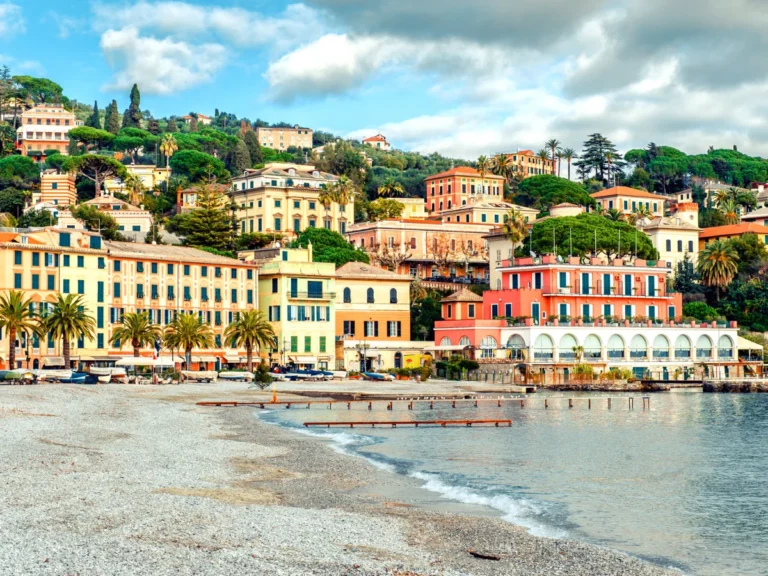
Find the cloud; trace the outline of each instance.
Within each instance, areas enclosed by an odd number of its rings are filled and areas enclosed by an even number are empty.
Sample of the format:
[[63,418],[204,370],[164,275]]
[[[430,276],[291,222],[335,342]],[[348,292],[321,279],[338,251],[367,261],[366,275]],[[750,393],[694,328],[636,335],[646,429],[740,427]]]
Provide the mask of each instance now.
[[43,76],[46,71],[44,66],[39,62],[31,60],[20,60],[8,55],[0,54],[0,64],[9,66],[12,74],[24,73],[37,75],[38,76]]
[[0,37],[8,38],[15,35],[24,33],[26,31],[25,22],[22,14],[22,10],[20,6],[12,3],[0,3]]
[[211,81],[215,73],[225,65],[227,52],[226,48],[214,43],[195,45],[166,38],[161,40],[150,36],[141,36],[137,27],[127,27],[120,30],[109,30],[102,35],[101,47],[110,66],[116,70],[114,79],[107,89],[129,89],[134,83],[138,83],[143,92],[150,94],[169,94]]

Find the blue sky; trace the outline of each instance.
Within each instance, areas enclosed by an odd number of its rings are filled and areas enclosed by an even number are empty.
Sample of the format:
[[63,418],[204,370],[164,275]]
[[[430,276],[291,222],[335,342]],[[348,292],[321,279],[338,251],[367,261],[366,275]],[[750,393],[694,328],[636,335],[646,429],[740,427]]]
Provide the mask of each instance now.
[[753,0],[676,0],[584,0],[580,2],[496,0],[386,0],[223,1],[211,0],[71,0],[47,5],[29,0],[0,0],[0,64],[9,64],[14,74],[44,75],[60,83],[69,97],[105,106],[113,97],[124,108],[132,82],[140,84],[143,106],[159,116],[195,111],[211,115],[216,108],[251,118],[293,122],[355,138],[382,131],[397,147],[469,158],[517,148],[539,148],[552,136],[578,150],[590,132],[603,132],[623,150],[653,142],[680,147],[690,153],[737,144],[740,150],[761,156],[768,143],[765,97],[768,62],[762,56],[768,14]]

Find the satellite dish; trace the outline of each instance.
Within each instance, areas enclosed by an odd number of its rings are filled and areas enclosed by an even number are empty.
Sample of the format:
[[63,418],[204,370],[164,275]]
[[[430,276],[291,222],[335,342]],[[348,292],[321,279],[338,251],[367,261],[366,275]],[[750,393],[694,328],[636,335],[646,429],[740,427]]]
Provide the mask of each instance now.
[[537,256],[535,252],[531,251],[529,253],[532,258],[536,258]]

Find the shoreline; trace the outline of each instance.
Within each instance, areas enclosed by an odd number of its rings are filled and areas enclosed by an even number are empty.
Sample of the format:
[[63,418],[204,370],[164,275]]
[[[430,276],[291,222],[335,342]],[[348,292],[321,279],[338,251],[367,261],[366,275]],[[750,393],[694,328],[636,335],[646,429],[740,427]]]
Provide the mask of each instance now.
[[[467,505],[418,505],[411,496],[422,490],[419,480],[379,469],[362,456],[337,453],[326,442],[256,418],[254,409],[202,408],[194,402],[224,394],[242,399],[269,396],[232,384],[149,388],[52,386],[0,389],[0,432],[6,440],[0,448],[0,469],[8,479],[6,492],[0,494],[4,518],[0,525],[0,564],[8,574],[222,574],[226,573],[383,575],[600,574],[645,575],[679,574],[628,555],[577,541],[537,537],[485,510]],[[467,549],[500,557],[499,561],[473,558]]]

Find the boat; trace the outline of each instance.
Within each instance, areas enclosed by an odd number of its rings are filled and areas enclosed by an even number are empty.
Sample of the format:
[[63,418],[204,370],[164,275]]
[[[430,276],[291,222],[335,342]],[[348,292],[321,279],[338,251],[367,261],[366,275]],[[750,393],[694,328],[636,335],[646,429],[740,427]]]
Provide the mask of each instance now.
[[184,382],[216,382],[219,374],[215,371],[180,371]]
[[0,382],[19,383],[25,381],[31,381],[34,379],[34,375],[31,370],[6,370],[0,371]]
[[[58,381],[61,383],[70,384],[84,384],[89,375],[83,372],[72,372],[68,378],[62,378]],[[95,383],[95,377],[92,382]]]
[[59,370],[34,370],[33,373],[36,378],[40,381],[57,382],[72,378],[73,372],[72,370],[61,369]]
[[125,368],[117,367],[89,367],[89,374],[96,377],[100,383],[108,383],[114,379],[124,379],[128,376]]
[[394,380],[394,376],[390,374],[383,373],[363,372],[362,375],[365,379],[372,381],[389,381]]
[[223,380],[242,381],[248,381],[253,380],[254,376],[252,373],[245,371],[238,371],[236,372],[221,372],[218,374],[218,378]]

